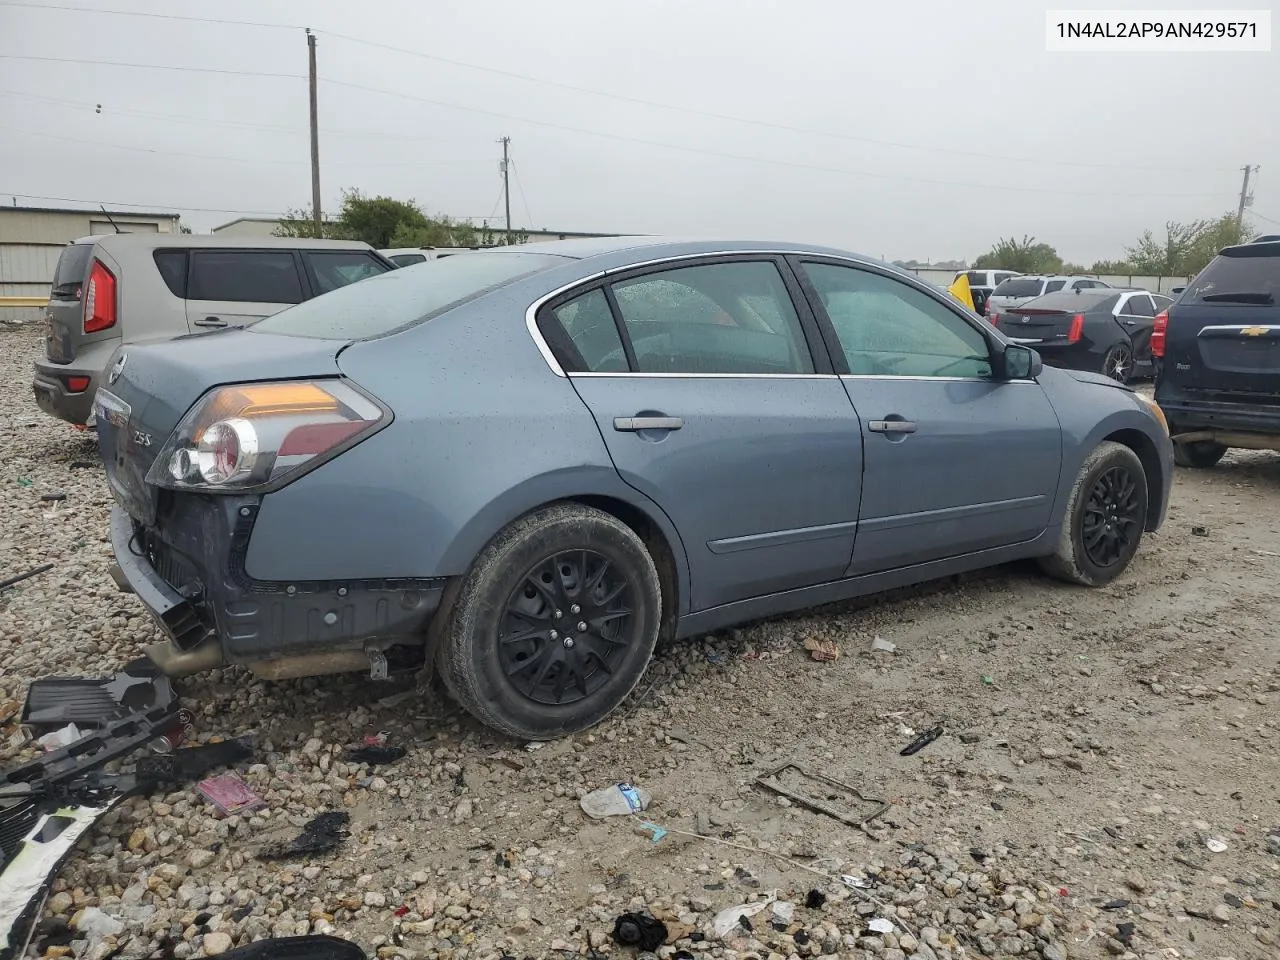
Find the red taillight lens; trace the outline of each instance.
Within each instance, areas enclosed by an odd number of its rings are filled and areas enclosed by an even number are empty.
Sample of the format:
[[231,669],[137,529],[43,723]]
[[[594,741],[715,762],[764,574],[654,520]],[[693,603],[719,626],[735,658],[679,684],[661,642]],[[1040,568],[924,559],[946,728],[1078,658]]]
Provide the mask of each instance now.
[[114,326],[117,321],[117,301],[116,278],[100,261],[95,260],[83,296],[83,330],[86,334],[105,330]]
[[1150,340],[1150,350],[1153,357],[1162,359],[1165,355],[1166,345],[1166,337],[1168,322],[1168,311],[1163,311],[1155,317]]
[[1080,313],[1073,315],[1068,333],[1068,342],[1073,344],[1079,342],[1082,336],[1084,321],[1084,315]]
[[1000,316],[998,312],[988,312],[987,318],[993,326],[998,326]]
[[90,377],[74,376],[66,378],[66,383],[68,391],[74,393],[81,393],[88,389],[90,382]]

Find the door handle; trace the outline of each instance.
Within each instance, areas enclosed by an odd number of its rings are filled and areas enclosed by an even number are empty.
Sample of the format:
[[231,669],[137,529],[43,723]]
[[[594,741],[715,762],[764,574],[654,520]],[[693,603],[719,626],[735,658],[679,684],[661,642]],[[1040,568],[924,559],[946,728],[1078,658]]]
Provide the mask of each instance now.
[[1124,322],[1125,325],[1130,326],[1136,326],[1137,321],[1133,319],[1126,319]]
[[614,429],[621,432],[635,432],[647,430],[680,430],[683,425],[683,420],[678,417],[656,416],[645,416],[641,417],[619,417],[614,419]]
[[217,317],[210,316],[203,319],[198,319],[193,321],[193,325],[201,327],[212,328],[222,328],[227,326],[227,322]]
[[906,434],[916,432],[918,426],[915,422],[903,420],[873,420],[868,422],[868,429],[872,432]]

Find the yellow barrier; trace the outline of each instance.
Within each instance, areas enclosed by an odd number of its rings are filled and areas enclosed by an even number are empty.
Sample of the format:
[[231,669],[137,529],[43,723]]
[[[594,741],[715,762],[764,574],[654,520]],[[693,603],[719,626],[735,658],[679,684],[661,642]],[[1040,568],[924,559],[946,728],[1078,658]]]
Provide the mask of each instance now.
[[11,297],[0,296],[0,308],[10,307],[19,308],[41,308],[47,306],[48,302],[48,297]]

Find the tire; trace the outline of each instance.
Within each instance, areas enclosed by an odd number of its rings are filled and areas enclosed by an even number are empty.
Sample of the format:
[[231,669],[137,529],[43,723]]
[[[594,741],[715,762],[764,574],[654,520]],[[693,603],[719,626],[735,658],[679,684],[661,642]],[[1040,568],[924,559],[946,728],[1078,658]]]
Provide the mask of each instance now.
[[1103,359],[1101,373],[1121,383],[1127,383],[1132,379],[1134,371],[1134,360],[1131,346],[1124,343],[1117,343],[1108,349]]
[[1059,542],[1054,554],[1040,559],[1041,569],[1055,578],[1080,585],[1101,586],[1113,580],[1126,569],[1139,547],[1147,516],[1147,483],[1142,463],[1131,449],[1118,443],[1107,441],[1098,445],[1085,460],[1069,495]]
[[504,733],[527,740],[552,739],[583,730],[599,722],[627,698],[646,669],[658,638],[662,605],[660,581],[652,558],[635,532],[613,516],[582,505],[564,503],[543,507],[513,522],[488,543],[465,576],[439,651],[440,671],[450,694],[477,720]]
[[1213,467],[1221,460],[1228,450],[1227,446],[1211,441],[1196,441],[1189,443],[1178,443],[1174,445],[1174,460],[1178,466],[1203,469]]

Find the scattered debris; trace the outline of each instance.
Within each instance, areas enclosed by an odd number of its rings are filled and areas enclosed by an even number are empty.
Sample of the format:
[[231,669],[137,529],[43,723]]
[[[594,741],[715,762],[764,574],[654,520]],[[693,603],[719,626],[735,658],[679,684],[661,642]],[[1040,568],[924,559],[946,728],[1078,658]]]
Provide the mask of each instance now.
[[778,900],[773,903],[771,911],[776,920],[784,925],[789,925],[794,918],[795,904],[789,901]]
[[664,923],[651,916],[640,913],[624,913],[616,918],[614,928],[611,935],[614,942],[622,946],[634,946],[643,951],[653,951],[666,942],[668,935],[668,929]]
[[981,682],[985,685],[994,685],[995,681],[991,676],[985,675],[981,675]]
[[1124,922],[1117,925],[1117,931],[1116,938],[1120,943],[1126,947],[1131,946],[1131,942],[1136,930],[1136,925],[1132,922]]
[[197,791],[208,800],[225,816],[241,813],[251,812],[265,807],[265,801],[255,793],[237,773],[229,773],[199,781]]
[[1215,854],[1224,852],[1230,847],[1227,843],[1217,838],[1209,837],[1205,842],[1206,847]]
[[83,909],[78,915],[76,923],[76,931],[92,939],[109,936],[116,936],[124,931],[125,925],[118,919],[110,916],[97,907],[90,906]]
[[892,653],[896,652],[896,644],[890,641],[885,640],[878,636],[874,636],[869,648],[870,652],[879,652]]
[[372,766],[394,763],[405,757],[407,753],[406,748],[398,746],[368,745],[348,751],[347,759],[352,762],[368,764]]
[[651,796],[647,791],[627,783],[619,783],[587,794],[580,799],[580,806],[583,812],[594,819],[603,819],[611,816],[628,815],[645,810],[651,801]]
[[41,495],[39,499],[42,502],[59,502],[67,500],[67,494],[58,491],[57,493],[53,493]]
[[54,677],[34,681],[30,684],[21,721],[36,730],[49,731],[71,723],[90,731],[140,710],[152,707],[169,707],[176,699],[170,679],[145,657],[128,664],[114,675],[100,678]]
[[531,741],[525,745],[524,749],[528,752],[534,752],[543,748],[546,746],[548,741]]
[[839,659],[839,648],[833,641],[820,639],[815,637],[808,637],[803,642],[803,648],[809,652],[812,659],[818,662],[834,663]]
[[641,821],[639,828],[641,831],[651,834],[652,842],[656,844],[664,838],[669,833],[666,829],[656,824],[646,821]]
[[722,939],[735,929],[742,928],[748,930],[753,929],[748,919],[757,915],[773,904],[777,898],[777,891],[773,891],[764,900],[725,908],[717,913],[714,919],[714,932],[717,939]]
[[304,936],[261,940],[240,948],[229,950],[221,954],[222,960],[367,960],[367,956],[357,944],[334,936],[308,935]]
[[805,908],[813,910],[821,909],[827,901],[827,897],[825,893],[815,888],[810,890],[806,896],[805,903]]
[[1130,906],[1131,901],[1126,899],[1114,899],[1102,905],[1101,909],[1106,910],[1117,910],[1124,909]]
[[387,708],[393,708],[409,701],[417,697],[419,693],[414,688],[406,691],[381,698],[376,702],[380,707]]
[[140,786],[149,789],[159,786],[174,785],[191,781],[220,766],[229,766],[253,757],[253,751],[245,737],[176,750],[172,753],[139,757],[135,764],[134,775]]
[[918,752],[926,746],[941,737],[945,729],[941,726],[935,726],[922,734],[900,751],[900,756],[911,756]]
[[289,843],[266,847],[258,852],[259,859],[274,860],[289,859],[300,856],[310,856],[327,852],[337,847],[341,841],[349,835],[347,828],[350,819],[349,814],[344,811],[328,811],[315,817],[304,826],[300,834]]
[[1192,536],[1205,537],[1209,537],[1209,530],[1206,526],[1200,525],[1193,525],[1191,529]]
[[99,465],[95,461],[74,460],[69,463],[69,469],[73,470],[78,469],[93,469]]
[[47,563],[31,569],[25,572],[0,581],[0,590],[6,589],[49,570],[55,565],[51,563]]
[[81,739],[83,735],[74,723],[70,723],[65,726],[49,732],[37,738],[36,742],[47,751],[69,746]]
[[[786,763],[773,771],[755,779],[755,785],[851,826],[859,827],[888,810],[888,803],[880,798],[867,797],[853,786],[823,775],[810,773],[797,763]],[[871,813],[859,814],[832,806],[826,801],[834,798],[831,787],[839,788],[863,803],[876,805]],[[822,796],[808,794],[784,785],[782,779],[784,774],[821,787],[816,793]]]
[[892,921],[881,917],[877,917],[870,920],[867,925],[870,930],[883,934],[895,932],[896,928]]

